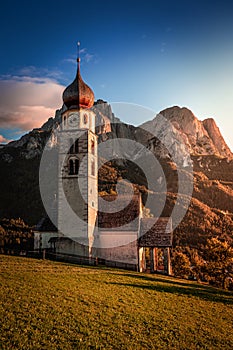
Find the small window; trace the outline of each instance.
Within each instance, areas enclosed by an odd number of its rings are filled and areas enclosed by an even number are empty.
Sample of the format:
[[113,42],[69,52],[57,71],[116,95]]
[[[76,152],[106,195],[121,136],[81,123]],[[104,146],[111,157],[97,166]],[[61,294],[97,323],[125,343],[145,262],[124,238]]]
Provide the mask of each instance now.
[[93,140],[91,140],[91,152],[94,156],[95,150],[95,141]]
[[92,207],[94,207],[94,202],[92,202]]
[[77,159],[70,159],[69,162],[69,167],[68,165],[69,171],[69,175],[77,175],[79,170],[79,160]]
[[92,161],[91,166],[91,175],[94,176],[95,176],[95,163],[96,162]]
[[64,116],[64,127],[66,124],[66,120],[67,120],[66,116]]
[[84,124],[87,124],[88,122],[88,115],[86,114],[84,114],[83,119]]

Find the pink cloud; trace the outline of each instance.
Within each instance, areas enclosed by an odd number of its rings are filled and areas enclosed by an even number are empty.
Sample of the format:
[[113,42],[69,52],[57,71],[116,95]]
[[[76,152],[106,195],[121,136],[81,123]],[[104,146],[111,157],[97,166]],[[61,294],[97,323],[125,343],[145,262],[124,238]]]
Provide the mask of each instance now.
[[21,77],[15,76],[13,77],[5,77],[5,79],[0,80],[0,88],[1,92],[0,97],[0,128],[12,129],[15,128],[25,131],[39,127],[50,117],[55,115],[55,110],[62,106],[62,94],[64,87],[55,81],[49,78]]
[[3,143],[7,143],[11,140],[6,139],[3,135],[0,135],[0,144]]
[[13,112],[8,112],[8,111],[1,113],[0,120],[0,124],[1,128],[10,129],[14,128],[19,129],[25,131],[40,127],[49,118],[54,116],[54,109],[43,106],[18,106],[18,111]]

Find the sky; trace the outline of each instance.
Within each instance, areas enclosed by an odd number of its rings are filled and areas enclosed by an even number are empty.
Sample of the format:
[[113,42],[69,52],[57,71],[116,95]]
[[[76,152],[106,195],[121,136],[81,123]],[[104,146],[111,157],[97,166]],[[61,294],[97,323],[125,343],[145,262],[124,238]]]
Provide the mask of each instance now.
[[[0,40],[1,44],[0,59],[0,143],[19,138],[23,134],[35,127],[39,127],[62,106],[62,91],[74,78],[76,71],[77,41],[81,41],[81,73],[84,80],[93,89],[96,99],[102,99],[109,102],[124,102],[141,105],[157,113],[164,109],[175,105],[188,107],[201,120],[210,117],[214,118],[229,146],[233,149],[232,127],[233,111],[233,1],[188,0],[138,1],[125,0],[73,1],[47,0],[13,1],[1,3],[0,22]],[[145,121],[144,116],[126,116],[122,120],[137,126]]]

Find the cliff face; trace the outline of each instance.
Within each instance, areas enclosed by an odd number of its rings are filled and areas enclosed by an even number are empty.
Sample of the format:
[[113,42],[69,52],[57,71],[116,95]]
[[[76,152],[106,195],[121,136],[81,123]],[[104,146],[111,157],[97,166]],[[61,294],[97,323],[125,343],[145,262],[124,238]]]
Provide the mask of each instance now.
[[171,122],[174,128],[175,128],[174,133],[179,134],[184,143],[189,150],[190,154],[195,155],[215,155],[228,158],[233,160],[233,155],[229,148],[225,142],[214,120],[212,119],[207,119],[203,121],[198,120],[196,116],[187,108],[181,108],[176,106],[164,110],[160,112],[161,115]]
[[227,145],[222,135],[213,118],[207,118],[209,119],[205,119],[202,123],[207,132],[215,147],[217,152],[222,156],[226,156],[227,158],[232,159],[232,153],[228,146]]
[[[163,110],[156,118],[137,127],[119,122],[112,112],[110,105],[101,101],[97,101],[94,107],[97,117],[97,124],[96,131],[99,136],[99,142],[116,139],[114,154],[117,160],[102,166],[99,172],[99,191],[109,191],[110,188],[114,189],[118,178],[127,178],[142,193],[143,199],[147,194],[145,175],[134,165],[134,161],[144,161],[143,153],[138,145],[133,148],[123,148],[117,140],[122,138],[135,141],[155,154],[165,175],[167,184],[166,204],[162,214],[169,216],[173,209],[177,194],[177,166],[181,167],[184,181],[189,175],[186,169],[192,164],[194,172],[194,188],[190,207],[183,221],[175,231],[174,235],[176,244],[193,244],[206,238],[210,235],[225,235],[231,240],[233,229],[233,155],[223,138],[213,118],[200,121],[188,108],[173,107]],[[58,110],[54,118],[50,118],[40,129],[36,129],[25,135],[19,140],[10,143],[0,149],[0,194],[0,217],[21,217],[31,224],[36,224],[44,213],[44,209],[40,198],[38,174],[41,154],[49,137],[51,150],[57,146],[57,134],[62,110]],[[154,194],[158,203],[161,199],[160,192],[164,190],[160,172],[156,170],[155,174],[156,180],[153,187]],[[118,160],[120,154],[132,161]],[[100,163],[104,164],[104,159],[100,159]]]

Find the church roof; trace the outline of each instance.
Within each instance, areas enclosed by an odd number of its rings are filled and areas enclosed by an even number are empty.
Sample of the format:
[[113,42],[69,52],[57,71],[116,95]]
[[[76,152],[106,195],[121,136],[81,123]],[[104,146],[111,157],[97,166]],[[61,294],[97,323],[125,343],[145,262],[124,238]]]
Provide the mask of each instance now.
[[65,242],[69,241],[72,242],[72,239],[68,237],[51,237],[48,242],[49,243]]
[[138,242],[140,247],[167,247],[172,246],[172,222],[170,217],[162,217],[157,219],[155,218],[145,218],[141,219],[139,239]]
[[[104,230],[113,229],[117,231],[136,231],[139,229],[139,225],[141,205],[141,201],[140,194],[136,194],[132,196],[126,195],[108,195],[101,197],[106,203],[106,208],[103,204],[99,206],[98,219],[98,225],[100,229]],[[107,208],[111,208],[111,212],[108,212]]]
[[43,232],[57,232],[57,228],[52,222],[48,216],[44,217],[39,221],[39,222],[36,227],[36,231]]

